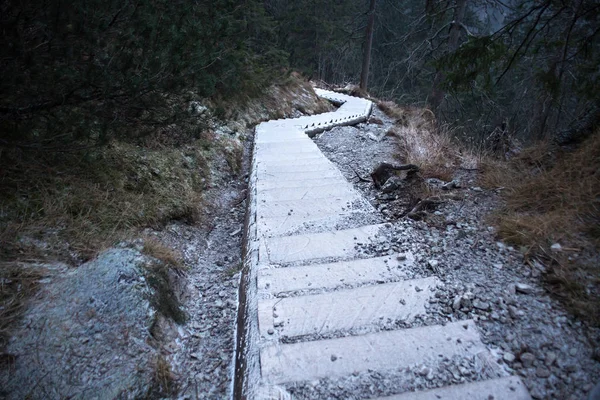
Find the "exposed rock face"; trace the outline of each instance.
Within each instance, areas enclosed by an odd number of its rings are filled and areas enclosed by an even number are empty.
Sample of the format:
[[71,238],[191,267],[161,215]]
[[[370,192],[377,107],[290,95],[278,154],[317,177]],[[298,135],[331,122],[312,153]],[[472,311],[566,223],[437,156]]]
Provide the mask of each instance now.
[[17,357],[14,367],[0,375],[0,385],[9,393],[4,393],[10,399],[34,398],[39,399],[77,398],[81,399],[134,398],[148,393],[152,379],[157,353],[152,344],[150,328],[155,319],[155,312],[151,304],[152,290],[146,280],[144,267],[150,260],[134,249],[111,249],[103,253],[96,259],[60,276],[56,277],[38,293],[8,347],[8,351]]

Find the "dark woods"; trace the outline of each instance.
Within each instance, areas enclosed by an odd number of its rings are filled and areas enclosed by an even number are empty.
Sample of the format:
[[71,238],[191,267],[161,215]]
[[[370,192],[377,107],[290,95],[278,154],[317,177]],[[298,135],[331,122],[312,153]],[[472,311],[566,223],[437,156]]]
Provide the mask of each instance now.
[[176,121],[185,110],[186,98],[191,95],[208,96],[231,96],[237,92],[258,93],[273,77],[273,72],[279,72],[284,60],[281,53],[272,46],[272,26],[258,3],[223,0],[209,1],[151,0],[19,1],[6,1],[1,2],[0,93],[0,146],[49,151],[69,151],[104,143],[113,136],[138,136]]
[[[559,1],[547,0],[484,0],[408,1],[376,0],[375,23],[369,79],[369,92],[379,97],[391,99],[403,104],[414,104],[431,108],[441,122],[450,123],[472,140],[482,141],[499,129],[528,140],[551,138],[567,141],[589,132],[600,117],[596,83],[599,77],[600,25],[600,2],[596,0]],[[335,2],[323,0],[266,0],[266,10],[278,21],[279,45],[289,53],[292,66],[330,83],[358,82],[361,72],[361,62],[368,23],[369,0],[340,0]]]
[[138,136],[177,121],[185,112],[185,100],[194,95],[226,97],[256,95],[287,67],[330,83],[358,82],[364,67],[363,49],[370,15],[374,17],[368,91],[375,96],[431,108],[441,122],[451,123],[473,140],[483,140],[498,128],[527,139],[553,137],[567,141],[589,132],[600,117],[598,98],[600,7],[599,0],[454,0],[440,1],[348,0],[244,0],[187,1],[173,0],[99,1],[5,1],[0,2],[1,33],[0,62],[0,148],[39,149],[46,151],[68,151],[107,142],[112,137]]

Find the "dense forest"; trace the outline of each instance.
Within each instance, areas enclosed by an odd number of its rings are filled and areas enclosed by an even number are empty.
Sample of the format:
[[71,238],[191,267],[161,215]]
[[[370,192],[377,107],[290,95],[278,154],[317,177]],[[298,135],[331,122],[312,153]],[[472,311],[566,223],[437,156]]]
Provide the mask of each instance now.
[[496,130],[528,139],[555,138],[565,141],[590,131],[600,116],[596,85],[599,75],[599,0],[558,1],[554,0],[449,0],[445,1],[339,0],[262,0],[171,1],[155,0],[123,1],[71,1],[50,0],[42,3],[33,1],[2,1],[2,22],[0,122],[0,145],[54,149],[74,141],[83,146],[104,142],[113,135],[139,134],[174,121],[179,117],[173,105],[190,93],[222,97],[257,94],[269,83],[289,70],[299,70],[310,78],[334,84],[359,83],[367,34],[371,31],[372,43],[368,92],[375,96],[430,108],[440,120],[480,143]]
[[[598,121],[599,99],[595,86],[599,72],[599,1],[452,0],[444,1],[407,1],[377,0],[376,5],[369,92],[377,97],[392,99],[404,104],[416,104],[430,107],[442,121],[455,125],[475,139],[484,140],[498,127],[524,138],[537,139],[555,137],[566,140],[590,129]],[[279,22],[279,45],[290,54],[290,64],[315,78],[334,83],[357,82],[360,75],[362,51],[364,47],[369,5],[367,1],[345,0],[333,2],[318,0],[297,1],[273,0],[265,3],[267,11]]]

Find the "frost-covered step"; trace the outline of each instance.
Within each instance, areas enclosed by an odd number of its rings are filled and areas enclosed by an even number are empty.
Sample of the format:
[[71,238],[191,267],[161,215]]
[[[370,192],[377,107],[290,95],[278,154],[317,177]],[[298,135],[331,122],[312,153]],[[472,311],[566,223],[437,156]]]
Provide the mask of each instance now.
[[384,331],[370,334],[316,341],[274,345],[262,349],[260,354],[262,379],[270,384],[280,384],[324,378],[335,378],[369,370],[378,371],[389,371],[437,360],[444,357],[463,356],[471,356],[481,352],[487,352],[486,348],[480,340],[478,332],[472,320],[450,323],[443,326],[432,326],[392,331]]
[[379,221],[363,208],[333,214],[325,212],[319,214],[315,213],[308,217],[290,215],[282,217],[276,217],[268,218],[260,217],[256,220],[258,232],[266,237],[273,237],[294,236],[301,232],[305,234],[309,233],[313,234],[315,233],[329,231],[337,226],[353,227],[361,224],[360,220],[366,220],[372,223]]
[[369,242],[374,235],[385,225],[378,224],[376,225],[368,225],[351,229],[310,234],[291,236],[270,238],[266,239],[266,247],[269,257],[270,264],[282,264],[303,261],[307,261],[326,258],[342,258],[346,259],[358,256],[354,247],[357,242],[365,243]]
[[355,194],[353,188],[344,182],[335,184],[327,183],[323,183],[307,187],[305,186],[300,186],[284,188],[275,188],[256,190],[256,199],[257,203],[264,201],[267,202],[277,201],[296,200],[304,199],[309,200],[319,199],[326,202],[330,199],[335,199],[346,198]]
[[277,154],[281,156],[282,154],[289,155],[293,154],[314,153],[320,154],[318,147],[312,142],[304,142],[296,141],[297,143],[290,144],[286,142],[278,143],[268,143],[272,146],[261,146],[254,149],[255,154],[261,157],[264,155],[273,154]]
[[300,172],[318,172],[330,170],[332,169],[332,164],[327,160],[323,160],[316,163],[312,162],[306,163],[306,162],[298,164],[282,163],[258,163],[255,168],[258,174],[259,173],[269,172],[274,173],[290,173],[292,174]]
[[274,296],[306,289],[332,289],[342,286],[353,286],[373,282],[388,282],[402,280],[408,277],[407,270],[414,262],[414,257],[411,253],[404,255],[400,261],[397,255],[322,264],[281,268],[268,267],[258,270],[258,289],[262,292],[267,292]]
[[[258,191],[267,189],[288,188],[294,188],[300,191],[304,188],[308,189],[315,186],[320,186],[328,184],[334,185],[340,182],[341,178],[335,177],[318,178],[310,177],[307,179],[302,178],[302,176],[298,176],[293,179],[284,180],[268,179],[261,179],[254,185]],[[356,197],[358,193],[354,192]]]
[[282,181],[306,179],[316,180],[326,178],[333,178],[344,179],[341,174],[341,172],[336,169],[330,168],[320,171],[307,171],[299,170],[295,172],[286,172],[278,171],[276,167],[269,170],[265,170],[261,172],[257,172],[257,178],[259,179]]
[[261,163],[267,164],[274,161],[285,163],[304,162],[312,162],[322,160],[326,160],[325,156],[319,152],[309,152],[307,153],[296,153],[292,154],[280,153],[271,153],[262,155],[260,159]]
[[254,154],[260,156],[273,153],[274,154],[284,155],[295,153],[312,152],[319,153],[315,148],[314,143],[308,142],[304,140],[294,140],[291,144],[287,141],[281,142],[268,142],[254,148]]
[[526,388],[519,377],[504,377],[494,379],[450,386],[424,391],[407,393],[376,399],[379,400],[481,400],[530,400],[531,398]]
[[[371,285],[352,289],[346,289],[314,295],[308,295],[278,299],[258,300],[259,331],[265,338],[275,333],[282,337],[292,337],[346,331],[402,321],[410,323],[416,316],[426,313],[425,306],[437,285],[437,278],[431,277],[392,283]],[[259,278],[259,287],[262,279]]]
[[[319,218],[324,216],[347,212],[355,209],[362,204],[366,207],[370,206],[366,201],[357,196],[355,197],[329,199],[325,201],[321,200],[302,199],[298,200],[278,201],[268,202],[259,200],[257,203],[257,213],[262,218],[284,217],[288,216],[296,218],[303,218],[307,219],[313,217]],[[353,206],[352,202],[359,203]]]

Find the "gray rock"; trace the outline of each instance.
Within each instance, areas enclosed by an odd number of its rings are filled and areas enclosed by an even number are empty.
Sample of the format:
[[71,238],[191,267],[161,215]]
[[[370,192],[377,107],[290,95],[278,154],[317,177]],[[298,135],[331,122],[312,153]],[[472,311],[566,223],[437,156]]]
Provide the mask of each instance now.
[[515,288],[516,292],[525,294],[529,294],[533,293],[534,290],[532,286],[525,284],[521,283],[517,283],[516,285],[515,283]]
[[503,360],[508,363],[512,363],[514,362],[516,358],[515,355],[509,352],[505,352],[503,356]]
[[[11,398],[62,398],[67,393],[72,393],[73,388],[82,386],[99,398],[115,398],[124,393],[133,397],[144,397],[149,389],[157,351],[149,344],[153,339],[148,328],[154,323],[156,314],[149,301],[153,296],[153,289],[141,278],[147,271],[146,266],[150,260],[133,249],[122,248],[109,250],[100,254],[98,258],[58,277],[44,287],[40,297],[30,305],[21,328],[15,333],[7,351],[18,356],[9,384],[3,388],[11,393]],[[94,366],[110,365],[110,369],[102,372],[97,368],[92,372],[76,374],[72,371],[90,371],[90,360]]]
[[546,378],[550,377],[551,373],[551,372],[548,368],[544,367],[538,367],[536,370],[536,376],[540,378]]
[[552,352],[547,352],[545,356],[545,360],[544,361],[545,365],[549,367],[553,365],[555,362],[557,358],[557,357],[556,353]]
[[480,299],[475,299],[473,302],[473,307],[478,309],[481,310],[486,311],[490,309],[490,307],[489,303],[479,300]]
[[461,306],[462,296],[458,295],[454,298],[453,303],[453,308],[456,312],[457,311],[459,310]]
[[521,354],[519,358],[524,367],[527,368],[532,366],[536,359],[536,358],[532,353],[526,352],[522,354]]

